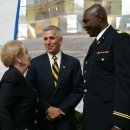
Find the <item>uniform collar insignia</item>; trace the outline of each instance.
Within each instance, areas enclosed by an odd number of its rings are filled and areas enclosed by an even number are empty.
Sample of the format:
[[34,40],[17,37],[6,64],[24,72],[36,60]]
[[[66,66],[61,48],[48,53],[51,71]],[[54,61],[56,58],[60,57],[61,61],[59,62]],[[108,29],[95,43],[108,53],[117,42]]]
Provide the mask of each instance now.
[[97,44],[100,44],[105,38],[103,35],[97,42]]

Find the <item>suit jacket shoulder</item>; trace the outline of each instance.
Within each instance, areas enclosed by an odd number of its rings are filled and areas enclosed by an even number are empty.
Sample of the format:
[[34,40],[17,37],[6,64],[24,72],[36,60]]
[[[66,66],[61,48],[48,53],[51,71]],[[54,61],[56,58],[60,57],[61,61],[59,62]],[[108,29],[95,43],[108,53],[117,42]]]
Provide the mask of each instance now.
[[17,77],[23,77],[23,76],[19,70],[18,70],[14,67],[10,67],[4,74],[1,80],[1,82],[5,81],[12,82],[16,82],[17,81]]

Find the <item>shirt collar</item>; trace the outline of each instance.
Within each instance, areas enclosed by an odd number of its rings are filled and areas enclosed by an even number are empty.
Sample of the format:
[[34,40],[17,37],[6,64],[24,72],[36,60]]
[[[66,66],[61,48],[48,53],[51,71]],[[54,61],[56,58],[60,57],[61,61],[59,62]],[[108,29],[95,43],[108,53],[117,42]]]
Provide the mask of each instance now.
[[[56,55],[57,59],[61,59],[61,55],[62,55],[61,51],[57,54]],[[47,52],[48,55],[50,60],[52,60],[52,57],[55,56]]]
[[98,41],[107,29],[110,25],[107,26],[107,27],[100,32],[96,38],[97,40]]

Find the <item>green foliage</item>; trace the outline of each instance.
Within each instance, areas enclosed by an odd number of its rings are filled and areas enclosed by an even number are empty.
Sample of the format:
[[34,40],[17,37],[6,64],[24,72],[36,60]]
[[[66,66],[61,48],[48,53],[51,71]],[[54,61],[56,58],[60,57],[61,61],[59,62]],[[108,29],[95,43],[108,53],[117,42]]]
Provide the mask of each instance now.
[[82,113],[79,112],[75,110],[76,123],[77,125],[77,130],[80,130],[81,124]]

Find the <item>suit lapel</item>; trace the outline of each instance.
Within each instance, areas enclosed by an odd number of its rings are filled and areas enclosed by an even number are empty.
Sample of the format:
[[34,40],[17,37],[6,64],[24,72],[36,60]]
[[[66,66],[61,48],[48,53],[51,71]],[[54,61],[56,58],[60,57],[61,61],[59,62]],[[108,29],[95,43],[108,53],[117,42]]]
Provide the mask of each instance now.
[[87,57],[94,51],[97,45],[97,41],[95,39],[89,48],[88,52]]
[[19,73],[21,79],[22,80],[20,81],[25,80],[28,86],[35,92],[35,90],[26,79],[22,73],[16,68],[14,67],[10,67],[10,69],[12,69],[18,73]]
[[58,82],[55,93],[56,93],[61,86],[62,85],[60,85],[64,77],[67,70],[68,64],[66,63],[68,63],[64,53],[62,53],[61,63],[60,68],[60,70],[58,78]]
[[46,71],[46,77],[47,75],[49,80],[50,78],[49,82],[50,81],[53,87],[54,87],[53,77],[52,74],[51,67],[48,55],[47,54],[46,52],[45,54],[45,58],[44,56],[45,60],[43,60],[44,64],[43,68],[42,69],[44,68]]
[[65,73],[67,69],[67,60],[65,59],[65,55],[62,53],[61,63],[60,68],[59,78],[58,82],[58,86],[60,86],[60,84],[62,81],[64,77]]

